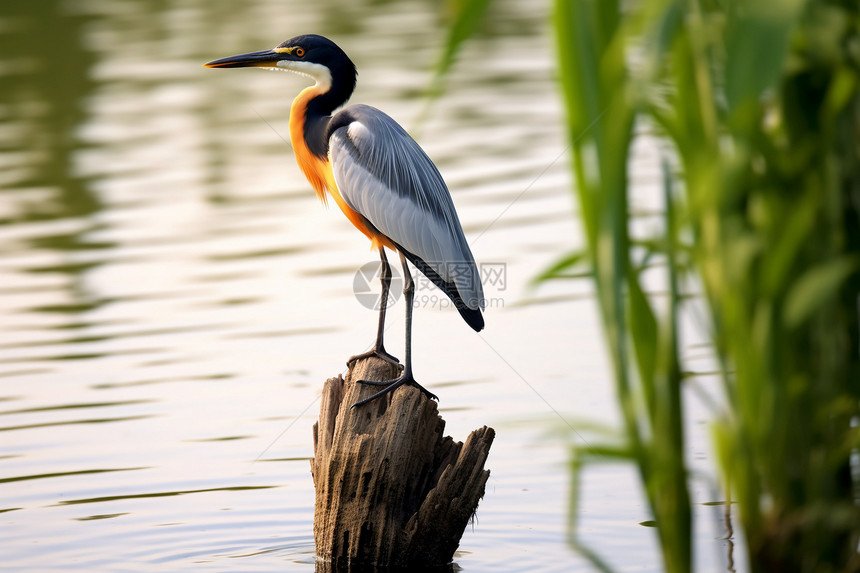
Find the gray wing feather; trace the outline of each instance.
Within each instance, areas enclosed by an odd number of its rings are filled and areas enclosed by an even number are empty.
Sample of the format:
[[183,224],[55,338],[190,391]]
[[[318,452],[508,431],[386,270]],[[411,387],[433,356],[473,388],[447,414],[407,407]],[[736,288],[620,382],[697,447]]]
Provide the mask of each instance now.
[[412,254],[418,256],[444,280],[455,284],[461,297],[469,308],[483,309],[484,301],[479,274],[465,238],[448,189],[436,167],[419,146],[397,122],[379,110],[366,105],[353,105],[340,112],[331,120],[336,127],[329,137],[329,153],[335,179],[342,197],[351,208],[362,215],[383,233]]

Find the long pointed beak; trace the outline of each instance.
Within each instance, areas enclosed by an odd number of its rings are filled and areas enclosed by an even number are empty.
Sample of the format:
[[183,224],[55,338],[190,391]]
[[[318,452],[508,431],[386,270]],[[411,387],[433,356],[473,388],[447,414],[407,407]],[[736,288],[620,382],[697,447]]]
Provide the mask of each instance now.
[[213,68],[228,68],[251,67],[275,67],[278,60],[282,59],[282,55],[272,50],[261,51],[242,54],[219,59],[203,64],[204,67]]

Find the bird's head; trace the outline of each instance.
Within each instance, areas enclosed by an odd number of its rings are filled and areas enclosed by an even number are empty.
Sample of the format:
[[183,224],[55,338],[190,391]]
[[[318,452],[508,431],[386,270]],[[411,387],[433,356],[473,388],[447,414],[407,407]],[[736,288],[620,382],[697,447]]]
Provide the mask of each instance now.
[[326,90],[334,84],[341,84],[341,89],[347,88],[351,92],[356,82],[356,70],[354,64],[340,47],[325,37],[317,35],[301,35],[286,41],[272,49],[232,56],[205,63],[204,67],[219,68],[260,67],[270,69],[289,71],[311,77]]

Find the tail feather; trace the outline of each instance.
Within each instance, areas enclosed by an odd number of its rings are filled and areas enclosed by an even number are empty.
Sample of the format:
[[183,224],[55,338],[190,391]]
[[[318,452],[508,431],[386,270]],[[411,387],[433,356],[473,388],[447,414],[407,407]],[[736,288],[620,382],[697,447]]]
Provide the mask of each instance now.
[[465,303],[456,287],[455,283],[446,281],[439,276],[439,275],[432,267],[419,257],[402,248],[400,245],[396,245],[399,251],[418,269],[426,276],[449,297],[462,317],[469,326],[477,332],[479,332],[483,329],[485,324],[480,307],[476,309],[472,309]]
[[477,332],[480,332],[484,327],[485,323],[482,314],[481,310],[470,309],[464,306],[457,308],[460,314],[470,327]]

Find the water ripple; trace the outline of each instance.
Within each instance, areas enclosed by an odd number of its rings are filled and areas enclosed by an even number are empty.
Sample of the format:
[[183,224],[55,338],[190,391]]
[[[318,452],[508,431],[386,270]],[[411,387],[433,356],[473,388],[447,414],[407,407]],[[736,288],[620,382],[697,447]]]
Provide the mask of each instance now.
[[40,474],[35,475],[0,478],[0,483],[9,483],[14,482],[53,478],[61,478],[73,476],[98,474],[116,472],[144,470],[150,468],[146,467],[135,467],[131,468],[94,469]]
[[276,485],[268,485],[266,486],[237,486],[169,491],[144,493],[137,493],[86,498],[60,501],[55,505],[62,506],[110,502],[123,500],[173,497],[194,494],[218,492],[234,492],[260,490],[276,488],[281,487]]

